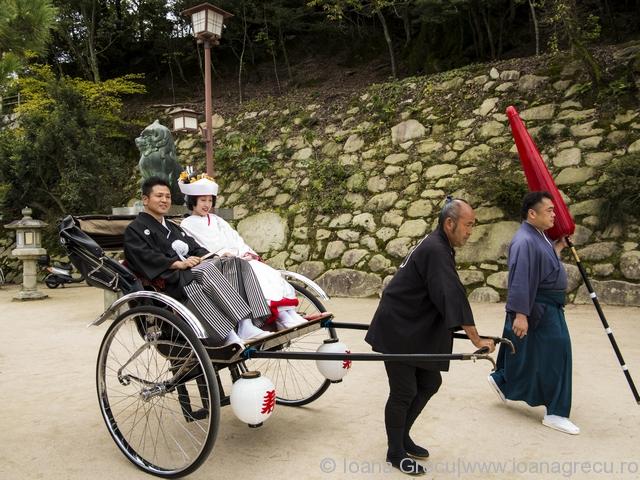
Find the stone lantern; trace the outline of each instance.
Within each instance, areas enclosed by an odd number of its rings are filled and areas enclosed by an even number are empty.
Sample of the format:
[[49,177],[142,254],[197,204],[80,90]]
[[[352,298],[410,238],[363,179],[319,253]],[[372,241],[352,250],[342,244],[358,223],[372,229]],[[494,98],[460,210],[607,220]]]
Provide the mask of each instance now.
[[184,108],[176,108],[169,112],[169,114],[173,122],[173,132],[182,132],[193,133],[199,131],[198,113],[192,109]]
[[14,298],[16,300],[35,300],[47,298],[49,296],[37,290],[37,258],[46,254],[46,250],[41,247],[41,230],[48,225],[40,220],[35,220],[31,217],[32,211],[28,206],[22,210],[23,218],[4,226],[5,228],[15,230],[16,240],[16,248],[10,253],[23,262],[23,283],[22,288]]

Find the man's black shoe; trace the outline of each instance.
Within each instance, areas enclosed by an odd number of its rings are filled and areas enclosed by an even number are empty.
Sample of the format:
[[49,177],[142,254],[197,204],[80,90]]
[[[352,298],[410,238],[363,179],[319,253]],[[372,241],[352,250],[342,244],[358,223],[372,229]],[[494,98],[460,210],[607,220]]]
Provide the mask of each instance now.
[[419,464],[413,459],[408,457],[399,458],[393,457],[388,457],[386,461],[393,467],[398,469],[402,472],[408,475],[414,476],[418,476],[423,475],[427,473],[425,468]]
[[406,447],[406,450],[407,454],[414,458],[425,459],[429,457],[429,452],[427,449],[420,446],[414,444],[414,445],[410,447]]

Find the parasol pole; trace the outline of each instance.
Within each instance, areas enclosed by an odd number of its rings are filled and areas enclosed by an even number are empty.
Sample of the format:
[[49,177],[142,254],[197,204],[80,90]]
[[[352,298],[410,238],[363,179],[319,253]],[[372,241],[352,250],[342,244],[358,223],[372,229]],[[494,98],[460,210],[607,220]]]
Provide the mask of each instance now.
[[564,238],[570,248],[585,285],[589,293],[591,299],[600,319],[622,369],[636,402],[640,405],[640,396],[636,387],[614,336],[613,332],[608,323],[605,316],[596,293],[595,292],[574,246],[568,236]]

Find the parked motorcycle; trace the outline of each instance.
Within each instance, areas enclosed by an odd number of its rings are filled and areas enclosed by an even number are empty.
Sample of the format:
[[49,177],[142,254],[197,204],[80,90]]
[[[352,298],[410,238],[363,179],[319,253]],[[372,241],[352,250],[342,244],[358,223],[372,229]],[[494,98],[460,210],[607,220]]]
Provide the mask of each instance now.
[[38,265],[47,273],[44,278],[44,282],[48,288],[53,289],[57,288],[60,285],[83,282],[85,280],[83,275],[77,275],[74,266],[70,263],[60,263],[56,262],[52,267],[49,255],[42,255],[38,260]]

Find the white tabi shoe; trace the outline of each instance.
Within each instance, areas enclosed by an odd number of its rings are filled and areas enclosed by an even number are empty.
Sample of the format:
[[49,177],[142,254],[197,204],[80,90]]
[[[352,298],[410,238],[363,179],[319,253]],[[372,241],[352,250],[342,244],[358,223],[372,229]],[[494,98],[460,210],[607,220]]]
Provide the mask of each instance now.
[[542,424],[546,426],[562,432],[573,435],[577,435],[580,433],[580,429],[567,418],[555,415],[545,415],[543,421],[542,419]]
[[237,334],[234,330],[231,330],[227,336],[224,341],[223,346],[234,344],[244,345],[243,341]]
[[505,396],[493,378],[490,374],[488,377],[488,382],[492,388],[496,393],[501,401],[506,404],[506,398]]
[[294,310],[283,310],[278,313],[278,320],[277,318],[276,323],[278,330],[282,330],[296,327],[307,323],[307,320],[302,317]]
[[238,325],[238,335],[241,339],[246,340],[254,340],[265,337],[271,334],[257,327],[252,323],[251,319],[247,318],[240,321]]

